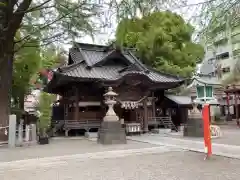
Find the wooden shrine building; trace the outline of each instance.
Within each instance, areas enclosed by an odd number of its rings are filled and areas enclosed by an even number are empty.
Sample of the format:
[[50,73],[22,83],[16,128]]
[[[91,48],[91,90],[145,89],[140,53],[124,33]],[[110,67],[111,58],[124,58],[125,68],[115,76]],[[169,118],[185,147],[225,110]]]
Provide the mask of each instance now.
[[[240,85],[238,84],[231,84],[233,85],[228,85],[225,90],[225,92],[227,96],[226,100],[227,102],[226,101],[227,111],[229,115],[230,113],[230,105],[233,104],[233,103],[230,103],[230,101],[234,100],[234,111],[234,116],[233,116],[236,120],[238,127],[240,127],[239,112],[240,112],[240,96],[239,98],[240,92]],[[234,99],[230,99],[231,95],[235,96],[232,98]]]
[[103,95],[108,87],[112,87],[114,92],[118,93],[117,100],[117,104],[113,107],[123,124],[128,123],[140,123],[143,131],[148,131],[148,122],[152,120],[152,117],[156,117],[156,109],[155,104],[161,104],[161,101],[164,101],[164,91],[170,89],[180,86],[184,81],[184,79],[171,75],[159,72],[145,66],[133,53],[130,49],[123,49],[112,46],[107,46],[77,43],[70,49],[68,61],[67,65],[53,72],[52,78],[45,88],[45,91],[51,93],[58,94],[62,97],[59,101],[59,104],[64,112],[61,123],[62,123],[67,135],[67,132],[72,129],[83,128],[87,130],[91,128],[98,128],[106,112],[106,107]]

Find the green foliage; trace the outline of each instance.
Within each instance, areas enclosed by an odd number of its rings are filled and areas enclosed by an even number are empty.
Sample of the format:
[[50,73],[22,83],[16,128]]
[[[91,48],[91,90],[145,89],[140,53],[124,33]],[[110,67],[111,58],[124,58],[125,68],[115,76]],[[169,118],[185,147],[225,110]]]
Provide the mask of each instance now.
[[116,42],[120,45],[126,47],[136,48],[138,55],[142,61],[146,64],[155,68],[161,71],[185,77],[190,77],[195,69],[196,63],[200,61],[203,58],[204,52],[203,48],[198,44],[196,44],[191,41],[191,37],[194,30],[192,26],[184,21],[182,17],[172,12],[167,11],[165,12],[156,12],[142,18],[125,19],[120,22],[117,28],[116,35]]
[[185,5],[186,4],[186,0],[177,1],[177,2],[174,0],[111,0],[110,3],[112,7],[116,8],[116,12],[117,18],[118,20],[122,20],[124,18],[132,18],[130,19],[137,17],[147,16],[152,13],[155,12],[159,11],[163,9],[177,9],[180,7]]
[[42,136],[46,135],[46,132],[49,126],[50,126],[51,118],[52,109],[51,106],[54,100],[55,96],[44,92],[41,92],[39,100],[38,109],[40,113],[39,122],[38,127],[40,132]]
[[[102,11],[102,5],[88,0],[50,0],[45,0],[44,2],[35,0],[31,3],[29,8],[29,12],[24,14],[21,28],[20,28],[22,32],[27,32],[21,41],[30,43],[34,40],[39,40],[42,46],[48,45],[57,42],[58,46],[60,43],[65,44],[71,43],[76,40],[74,39],[89,35],[92,37],[95,32],[98,31],[98,25],[104,25],[100,18]],[[93,22],[93,17],[98,20],[99,23]]]
[[211,44],[219,33],[223,32],[240,25],[239,10],[240,5],[240,1],[238,0],[215,0],[213,1],[207,1],[201,6],[199,6],[200,15],[197,17],[200,19],[196,19],[194,20],[198,22],[200,26],[201,27],[197,30],[200,31],[199,36],[200,39],[204,39],[204,43],[208,43]]
[[12,97],[14,101],[14,103],[17,107],[22,108],[20,104],[23,104],[24,99],[25,95],[29,93],[31,85],[30,82],[31,78],[35,75],[38,70],[40,66],[41,59],[40,54],[40,48],[37,46],[38,42],[35,42],[36,46],[34,47],[25,47],[18,51],[15,56],[15,59],[13,67],[13,74],[12,93]]

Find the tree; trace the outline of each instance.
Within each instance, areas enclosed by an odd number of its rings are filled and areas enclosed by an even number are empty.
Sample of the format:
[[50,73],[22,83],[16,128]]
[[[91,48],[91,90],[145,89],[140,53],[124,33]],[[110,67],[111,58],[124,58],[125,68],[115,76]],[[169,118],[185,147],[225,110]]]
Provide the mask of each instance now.
[[[219,31],[219,28],[226,28],[226,22],[228,22],[229,26],[233,27],[240,24],[240,16],[239,12],[240,4],[240,0],[205,0],[195,4],[190,5],[186,5],[188,6],[187,10],[190,11],[194,11],[193,15],[189,18],[191,22],[194,22],[198,27],[197,32],[198,38],[204,36],[206,42],[211,42],[213,36],[217,35],[215,34],[217,33],[213,31]],[[215,28],[218,27],[217,29]]]
[[24,110],[24,103],[25,97],[30,94],[32,90],[36,88],[36,84],[41,80],[40,74],[46,69],[51,69],[56,67],[60,64],[62,64],[62,60],[64,60],[61,55],[55,47],[49,47],[44,49],[36,46],[34,47],[25,47],[20,50],[20,51],[16,53],[15,58],[13,69],[12,97],[14,106],[14,107],[22,111]]
[[[73,1],[65,0],[0,0],[0,100],[0,126],[6,126],[8,122],[9,107],[11,95],[11,88],[13,64],[15,59],[14,56],[17,51],[24,47],[34,47],[36,41],[40,42],[39,46],[44,46],[57,41],[58,43],[63,42],[68,43],[76,37],[80,37],[87,33],[92,36],[95,31],[99,27],[97,23],[91,18],[96,16],[101,18],[100,14],[103,9],[98,4],[98,2],[93,3],[92,1],[86,0],[77,0]],[[21,29],[21,39],[16,39],[16,33]],[[0,140],[3,135],[4,134],[0,133]]]
[[54,100],[54,95],[43,92],[41,92],[39,100],[38,109],[40,113],[39,122],[38,126],[41,138],[42,137],[46,137],[47,135],[46,133],[50,125],[51,116],[52,110],[51,112],[51,107]]
[[132,19],[133,18],[147,16],[154,12],[156,12],[162,10],[169,10],[182,6],[186,4],[187,0],[141,0],[112,0],[111,3],[112,6],[116,8],[117,18],[119,20],[123,19],[124,18],[128,18]]
[[21,109],[19,110],[24,110],[24,102],[25,96],[29,93],[31,89],[31,85],[30,81],[32,78],[38,71],[40,67],[41,60],[40,53],[40,49],[36,47],[25,47],[20,50],[20,51],[16,53],[13,68],[13,72],[12,93],[12,98],[14,102],[15,107]]
[[196,66],[196,62],[201,61],[204,54],[203,48],[198,44],[192,42],[191,38],[194,28],[189,24],[185,23],[182,17],[176,14],[169,11],[164,12],[156,12],[142,18],[125,19],[120,22],[117,28],[116,35],[116,40],[119,45],[126,47],[133,48],[137,48],[137,54],[144,63],[157,69],[164,72],[170,73],[187,77],[191,76]]

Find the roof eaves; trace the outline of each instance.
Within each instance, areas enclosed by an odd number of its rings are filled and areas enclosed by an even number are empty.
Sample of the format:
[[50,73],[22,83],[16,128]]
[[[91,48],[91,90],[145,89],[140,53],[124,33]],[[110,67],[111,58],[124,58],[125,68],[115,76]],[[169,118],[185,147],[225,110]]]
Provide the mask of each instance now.
[[212,85],[215,86],[213,85],[218,86],[222,86],[222,84],[220,83],[210,83],[196,77],[194,77],[195,80],[203,84],[208,85]]
[[68,72],[77,67],[81,64],[82,64],[82,60],[81,62],[79,62],[66,66],[58,68],[58,72],[62,73],[63,72]]
[[149,69],[149,70],[162,75],[165,76],[173,78],[177,79],[176,80],[183,81],[186,79],[179,76],[167,73],[163,72],[161,72],[153,68],[145,66]]

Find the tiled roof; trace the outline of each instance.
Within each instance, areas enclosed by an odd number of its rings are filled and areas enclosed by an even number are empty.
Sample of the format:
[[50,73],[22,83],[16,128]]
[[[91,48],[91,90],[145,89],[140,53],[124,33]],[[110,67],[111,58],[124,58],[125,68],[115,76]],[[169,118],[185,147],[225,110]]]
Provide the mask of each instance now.
[[192,102],[191,98],[187,96],[183,96],[169,95],[165,95],[165,97],[166,97],[172,101],[180,105],[191,105],[192,103]]
[[62,73],[62,74],[73,77],[77,77],[93,79],[99,79],[114,80],[118,76],[119,72],[123,67],[119,66],[110,66],[96,67],[89,69],[85,63],[79,63],[79,64],[73,67],[71,67],[68,69],[64,69]]
[[201,83],[209,85],[217,85],[221,86],[221,84],[218,78],[216,77],[206,77],[202,76],[204,77],[195,77],[195,79]]
[[178,79],[174,77],[169,76],[159,73],[152,71],[147,72],[143,71],[125,71],[121,72],[121,70],[125,67],[121,66],[106,66],[90,68],[87,68],[87,65],[84,63],[80,63],[76,66],[73,66],[63,70],[62,74],[73,77],[77,77],[91,79],[100,79],[112,81],[120,79],[125,76],[130,75],[137,75],[135,74],[143,75],[147,77],[152,81],[157,82],[166,82],[164,83],[173,82],[181,82],[182,80],[183,79]]
[[[148,68],[140,61],[128,50],[117,50],[113,48],[109,48],[105,46],[92,45],[86,44],[79,44],[71,49],[69,54],[71,57],[74,63],[65,67],[59,69],[60,73],[67,76],[83,78],[92,79],[100,79],[105,80],[112,81],[120,79],[125,76],[137,74],[146,76],[150,80],[154,82],[183,82],[183,79],[179,78],[175,76],[162,73],[152,70]],[[113,55],[114,53],[116,54],[120,53],[124,57],[125,57],[129,65],[128,66],[120,65],[111,65],[105,66],[102,64],[101,66],[96,64],[101,63],[107,59],[108,55]]]

